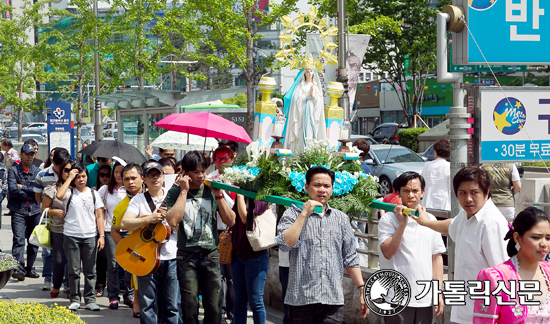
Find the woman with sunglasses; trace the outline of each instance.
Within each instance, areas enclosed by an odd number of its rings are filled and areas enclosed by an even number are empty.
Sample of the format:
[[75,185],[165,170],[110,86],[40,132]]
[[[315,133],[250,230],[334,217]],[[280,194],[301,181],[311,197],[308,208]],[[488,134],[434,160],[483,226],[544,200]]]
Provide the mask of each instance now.
[[56,195],[63,182],[67,180],[69,174],[74,162],[70,162],[63,166],[62,171],[62,178],[59,179],[57,183],[47,186],[44,191],[42,206],[41,212],[48,208],[48,215],[51,219],[50,232],[50,238],[52,246],[53,262],[53,275],[52,277],[53,287],[50,294],[53,299],[59,295],[61,285],[64,280],[65,271],[65,267],[67,263],[63,247],[63,233],[65,210],[63,202],[57,199]]
[[[104,185],[99,189],[98,194],[102,199],[105,206],[104,210],[105,218],[105,248],[107,259],[107,291],[109,299],[109,309],[118,309],[120,299],[119,295],[120,289],[118,265],[115,256],[116,245],[111,235],[111,226],[113,218],[113,212],[117,204],[126,197],[126,191],[122,179],[122,170],[125,165],[122,164],[117,161],[114,165],[110,181],[108,185]],[[125,282],[123,294],[124,303],[130,307],[133,307],[133,291],[130,285],[132,275],[125,272]],[[100,169],[100,175],[104,171]]]
[[[96,291],[96,297],[103,297],[107,280],[108,262],[107,252],[106,249],[98,250],[96,265],[97,272]],[[99,168],[96,184],[97,185],[92,188],[99,191],[99,188],[109,185],[111,180],[111,170],[112,170],[110,165],[104,165]],[[104,195],[99,195],[102,197]],[[110,222],[107,223],[110,224]]]

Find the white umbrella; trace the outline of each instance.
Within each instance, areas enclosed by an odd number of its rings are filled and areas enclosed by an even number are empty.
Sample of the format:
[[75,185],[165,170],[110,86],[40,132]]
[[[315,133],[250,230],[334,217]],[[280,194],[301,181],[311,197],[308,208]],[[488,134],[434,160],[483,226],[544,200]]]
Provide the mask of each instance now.
[[187,133],[183,133],[174,131],[167,131],[155,139],[150,145],[164,149],[178,149],[187,151],[196,150],[200,150],[211,151],[215,150],[218,146],[218,141],[214,138],[209,137],[207,138],[201,136],[195,135],[188,135]]

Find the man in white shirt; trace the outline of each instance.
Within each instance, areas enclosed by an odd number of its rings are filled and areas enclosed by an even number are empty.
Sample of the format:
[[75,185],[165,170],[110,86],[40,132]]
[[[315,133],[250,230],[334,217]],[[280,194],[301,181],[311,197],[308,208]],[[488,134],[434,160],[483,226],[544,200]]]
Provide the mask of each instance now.
[[[403,214],[405,208],[415,209],[424,214],[431,220],[437,220],[434,216],[426,213],[426,209],[418,205],[424,193],[425,182],[421,175],[415,172],[405,172],[394,181],[394,185],[401,198],[403,205],[396,206],[393,212],[385,213],[379,221],[379,227],[380,269],[389,269],[398,271],[406,277],[411,287],[411,296],[417,296],[422,293],[424,286],[417,283],[418,280],[429,281],[433,279],[440,281],[440,287],[443,277],[443,262],[441,254],[446,251],[441,235],[427,227],[421,226],[413,219]],[[435,317],[439,317],[443,312],[443,300],[440,296],[439,305],[433,305],[429,294],[418,300],[412,298],[406,308],[397,315],[385,318],[385,324],[406,324],[431,323],[435,313]]]
[[[176,261],[177,246],[175,233],[171,233],[169,240],[163,244],[160,250],[160,264],[154,274],[145,276],[137,276],[140,310],[141,323],[159,323],[178,324],[179,314],[177,305],[178,293],[178,285]],[[148,161],[143,166],[143,179],[148,188],[148,192],[135,195],[131,200],[121,222],[121,230],[136,231],[149,224],[161,223],[168,225],[165,219],[166,209],[160,207],[167,193],[163,188],[164,178],[163,169],[157,161]],[[157,209],[151,210],[147,195],[149,195]]]
[[[507,260],[508,256],[506,250],[507,241],[503,240],[508,230],[508,223],[504,217],[491,200],[489,176],[485,170],[477,167],[467,167],[460,170],[453,179],[453,188],[463,210],[454,218],[441,221],[430,220],[426,213],[422,213],[417,217],[413,216],[419,224],[444,234],[448,234],[455,243],[455,269],[454,280],[476,280],[478,274],[482,269],[495,266]],[[473,314],[474,302],[466,296],[464,306],[453,306],[451,313],[451,322],[464,324],[473,322]]]
[[447,210],[451,210],[450,195],[450,163],[446,159],[450,157],[450,144],[448,139],[439,139],[433,144],[435,160],[426,162],[421,173],[426,183],[426,188],[424,197],[422,201],[421,205],[428,208]]

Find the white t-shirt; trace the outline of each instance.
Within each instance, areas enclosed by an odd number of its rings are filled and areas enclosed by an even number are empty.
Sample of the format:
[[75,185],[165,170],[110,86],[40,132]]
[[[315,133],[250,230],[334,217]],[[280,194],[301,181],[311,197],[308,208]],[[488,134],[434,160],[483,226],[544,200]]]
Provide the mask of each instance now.
[[424,178],[426,183],[425,188],[425,193],[421,203],[421,205],[427,208],[441,209],[446,210],[451,210],[451,200],[450,195],[451,191],[450,186],[450,163],[441,158],[438,158],[433,161],[426,162],[422,171],[422,175]]
[[124,186],[118,188],[113,188],[113,194],[109,194],[107,190],[108,185],[104,185],[99,189],[98,193],[102,200],[103,201],[105,197],[106,205],[104,201],[104,203],[107,210],[105,217],[105,232],[111,232],[111,225],[113,217],[113,212],[116,206],[120,201],[126,197],[126,191]]
[[[146,199],[143,193],[140,193],[133,197],[130,202],[128,206],[127,211],[134,213],[138,217],[150,215],[152,214]],[[169,241],[162,245],[160,250],[161,256],[161,260],[171,260],[176,258],[177,250],[177,239],[176,234],[172,231]],[[160,207],[168,191],[163,188],[163,198],[160,200],[158,200],[153,197],[152,198],[155,205],[158,209]],[[163,225],[168,225],[167,221],[163,220]]]
[[[390,269],[398,271],[406,277],[411,286],[411,296],[418,296],[424,291],[424,285],[416,284],[417,280],[433,280],[432,263],[432,256],[446,251],[441,234],[427,227],[419,225],[415,220],[408,218],[408,222],[403,235],[401,243],[397,251],[390,260],[386,259],[380,249],[379,257],[380,269]],[[379,245],[392,236],[399,226],[399,219],[391,212],[386,212],[381,218],[379,222],[378,229]],[[431,298],[431,294],[428,294],[423,298],[417,301],[415,297],[410,299],[409,307],[427,307],[432,306]],[[437,220],[434,216],[428,213],[431,220]]]
[[[449,226],[449,235],[455,243],[455,271],[454,280],[476,280],[479,273],[482,269],[495,266],[506,261],[509,258],[506,251],[508,241],[504,241],[504,237],[508,231],[508,223],[504,217],[493,203],[490,198],[481,210],[475,215],[468,219],[465,211],[461,210],[457,216],[453,218]],[[451,322],[469,324],[473,322],[473,317],[474,301],[466,297],[466,306],[453,306],[451,314]]]
[[65,218],[63,233],[63,235],[80,238],[88,238],[95,237],[97,233],[97,228],[95,210],[102,208],[104,206],[102,201],[97,192],[98,191],[93,191],[95,195],[95,207],[92,194],[92,190],[88,187],[83,193],[76,189],[68,189],[65,196],[64,205],[66,211],[67,209],[67,204],[72,191],[72,196],[69,208]]

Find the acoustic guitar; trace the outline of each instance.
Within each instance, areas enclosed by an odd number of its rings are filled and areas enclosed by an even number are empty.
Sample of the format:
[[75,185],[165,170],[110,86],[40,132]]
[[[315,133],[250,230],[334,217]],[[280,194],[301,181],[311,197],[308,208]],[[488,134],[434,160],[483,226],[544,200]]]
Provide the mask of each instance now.
[[115,254],[115,258],[120,266],[130,273],[139,276],[144,276],[154,273],[158,268],[160,264],[160,249],[164,240],[169,240],[170,236],[170,227],[160,222],[156,224],[150,224],[132,233],[120,241],[116,247]]

